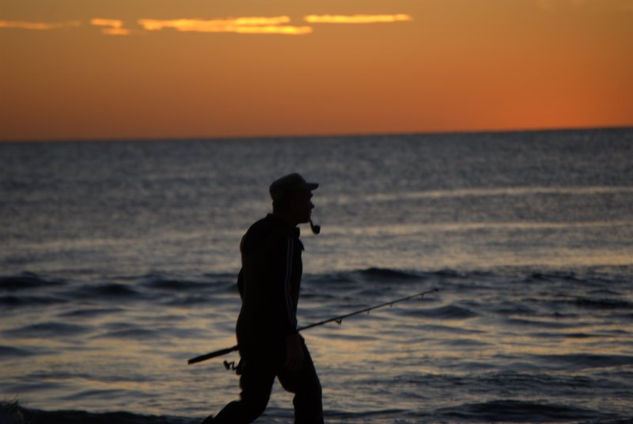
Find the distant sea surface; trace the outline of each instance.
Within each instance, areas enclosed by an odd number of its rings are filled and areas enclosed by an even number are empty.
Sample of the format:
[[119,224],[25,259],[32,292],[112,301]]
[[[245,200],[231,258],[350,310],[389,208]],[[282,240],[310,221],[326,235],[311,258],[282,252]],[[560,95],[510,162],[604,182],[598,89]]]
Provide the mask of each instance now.
[[[15,400],[33,417],[54,417],[54,410],[88,423],[122,412],[114,422],[194,424],[239,395],[238,378],[222,366],[222,360],[238,360],[235,354],[188,366],[187,358],[235,344],[234,327],[240,304],[235,284],[239,264],[239,240],[248,226],[271,210],[267,187],[278,176],[297,171],[321,185],[314,193],[314,220],[323,226],[317,237],[302,225],[305,271],[299,310],[300,326],[435,287],[436,293],[304,332],[323,385],[326,422],[376,424],[513,422],[625,423],[633,421],[633,129],[304,138],[26,143],[0,143],[0,402],[6,402],[2,414],[10,414]],[[293,399],[276,384],[267,412],[256,423],[291,423]]]

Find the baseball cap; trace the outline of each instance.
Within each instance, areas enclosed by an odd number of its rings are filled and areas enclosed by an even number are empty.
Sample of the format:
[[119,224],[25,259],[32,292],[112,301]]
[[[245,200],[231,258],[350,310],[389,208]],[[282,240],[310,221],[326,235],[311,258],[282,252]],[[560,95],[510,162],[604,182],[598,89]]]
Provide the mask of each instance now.
[[272,199],[277,200],[282,199],[287,194],[292,192],[309,191],[316,189],[319,185],[318,183],[308,182],[298,173],[293,173],[284,176],[276,180],[270,185],[269,190]]

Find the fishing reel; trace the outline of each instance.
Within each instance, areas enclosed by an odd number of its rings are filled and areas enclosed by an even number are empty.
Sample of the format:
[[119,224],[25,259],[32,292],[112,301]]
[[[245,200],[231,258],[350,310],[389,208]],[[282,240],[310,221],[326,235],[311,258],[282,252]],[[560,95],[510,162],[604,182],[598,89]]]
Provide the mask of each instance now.
[[242,369],[243,365],[241,359],[237,365],[235,361],[225,361],[227,360],[223,361],[224,366],[227,371],[234,371],[237,375],[241,375],[242,373]]

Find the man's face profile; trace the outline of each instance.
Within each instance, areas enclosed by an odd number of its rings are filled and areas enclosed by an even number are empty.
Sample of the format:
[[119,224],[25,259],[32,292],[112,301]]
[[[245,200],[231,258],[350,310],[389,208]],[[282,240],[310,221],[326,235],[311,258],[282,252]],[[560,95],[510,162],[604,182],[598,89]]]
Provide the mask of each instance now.
[[306,223],[310,220],[311,216],[311,211],[314,207],[314,205],[311,201],[312,196],[312,192],[308,190],[300,191],[293,193],[290,202],[290,209],[297,223]]

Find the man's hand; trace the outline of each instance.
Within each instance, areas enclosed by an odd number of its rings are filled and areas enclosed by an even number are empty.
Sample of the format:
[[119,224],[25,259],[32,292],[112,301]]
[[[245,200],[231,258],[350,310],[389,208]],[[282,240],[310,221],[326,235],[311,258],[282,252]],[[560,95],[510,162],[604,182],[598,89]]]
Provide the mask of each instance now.
[[286,360],[283,367],[291,371],[297,371],[301,369],[303,365],[304,359],[303,338],[297,333],[286,336]]

